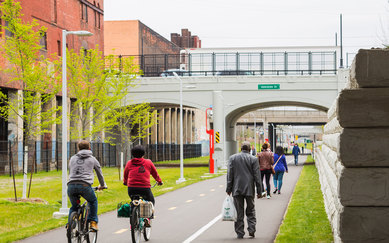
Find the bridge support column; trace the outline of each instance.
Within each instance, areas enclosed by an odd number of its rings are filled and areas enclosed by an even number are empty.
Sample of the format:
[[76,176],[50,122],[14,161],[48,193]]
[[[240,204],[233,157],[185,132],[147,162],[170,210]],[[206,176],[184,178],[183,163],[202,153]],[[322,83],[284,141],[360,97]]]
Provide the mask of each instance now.
[[[222,91],[213,91],[213,123],[215,134],[215,154],[214,152],[215,158],[215,163],[217,166],[217,168],[226,168],[226,164],[227,160],[225,154],[225,134],[224,109],[223,96]],[[219,141],[217,138],[217,133],[219,133]],[[216,141],[218,140],[219,142]]]
[[171,131],[171,143],[177,144],[178,143],[177,140],[177,108],[172,108],[171,111],[171,124],[172,122]]

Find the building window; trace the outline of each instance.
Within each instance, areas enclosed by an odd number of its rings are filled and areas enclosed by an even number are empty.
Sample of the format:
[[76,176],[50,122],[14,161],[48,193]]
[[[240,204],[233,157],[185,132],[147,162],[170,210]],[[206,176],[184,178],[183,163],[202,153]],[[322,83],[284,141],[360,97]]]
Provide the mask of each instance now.
[[41,32],[40,44],[42,48],[40,49],[44,50],[47,50],[47,33],[45,32]]
[[82,19],[86,21],[87,23],[88,21],[88,12],[87,5],[82,3],[81,2],[82,15]]
[[54,19],[54,23],[57,23],[57,16],[58,18],[57,13],[58,15],[57,10],[57,0],[53,0],[53,5]]
[[62,55],[61,48],[61,41],[59,40],[57,40],[57,46],[58,56],[61,56]]
[[[5,29],[5,36],[8,37],[13,37],[13,33],[6,28]],[[8,27],[8,21],[5,21],[5,27]]]
[[[101,14],[100,13],[96,14],[98,15],[98,27],[100,30],[101,26]],[[99,10],[100,8],[100,4],[98,2],[97,6]]]

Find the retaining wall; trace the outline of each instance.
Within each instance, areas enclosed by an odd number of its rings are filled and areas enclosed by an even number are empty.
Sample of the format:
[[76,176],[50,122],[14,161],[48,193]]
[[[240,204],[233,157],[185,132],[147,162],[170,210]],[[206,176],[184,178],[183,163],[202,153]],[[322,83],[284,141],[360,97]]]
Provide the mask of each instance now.
[[350,71],[350,77],[345,89],[341,91],[328,113],[329,122],[325,125],[324,130],[322,149],[316,149],[316,163],[319,173],[326,211],[332,227],[335,242],[389,242],[389,236],[389,103],[389,50],[373,49],[369,50],[360,50],[356,56]]

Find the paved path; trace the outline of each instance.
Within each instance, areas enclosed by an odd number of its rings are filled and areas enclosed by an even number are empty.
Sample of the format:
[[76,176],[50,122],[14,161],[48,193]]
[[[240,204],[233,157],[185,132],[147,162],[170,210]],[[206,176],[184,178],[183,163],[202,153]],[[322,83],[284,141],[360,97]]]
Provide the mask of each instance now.
[[[156,216],[153,222],[152,235],[149,243],[162,242],[167,242],[171,243],[178,242],[233,242],[237,241],[233,226],[233,222],[224,222],[220,220],[221,214],[221,205],[226,195],[225,190],[226,179],[225,175],[220,177],[197,183],[165,194],[156,198]],[[257,228],[256,237],[252,242],[273,242],[277,233],[302,168],[302,166],[295,166],[292,157],[287,157],[289,173],[284,175],[284,182],[281,195],[274,194],[271,199],[256,199]],[[125,242],[131,242],[128,219],[116,218],[116,212],[110,212],[99,216],[99,230],[98,242],[112,242],[116,243]],[[40,242],[66,242],[65,232],[65,228],[60,228],[20,241],[29,243]],[[306,156],[300,156],[299,161],[305,161]],[[247,232],[245,237],[248,237]]]

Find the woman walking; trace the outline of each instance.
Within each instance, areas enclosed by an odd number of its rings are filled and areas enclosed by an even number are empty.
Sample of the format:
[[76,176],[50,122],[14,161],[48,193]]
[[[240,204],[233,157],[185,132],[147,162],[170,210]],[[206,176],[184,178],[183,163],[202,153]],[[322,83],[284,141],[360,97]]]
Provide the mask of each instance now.
[[278,190],[278,194],[280,194],[283,181],[283,178],[284,172],[288,173],[288,169],[287,165],[286,160],[283,149],[281,146],[277,146],[276,149],[274,156],[275,166],[274,165],[275,174],[273,175],[273,179],[275,190],[273,191],[274,195]]
[[267,199],[270,199],[270,189],[271,191],[270,184],[270,177],[272,173],[272,168],[271,168],[274,162],[273,159],[273,154],[270,149],[269,147],[270,147],[268,143],[264,143],[262,146],[262,150],[263,151],[258,154],[258,158],[260,167],[261,175],[261,180],[263,183],[263,178],[265,175],[266,183]]

